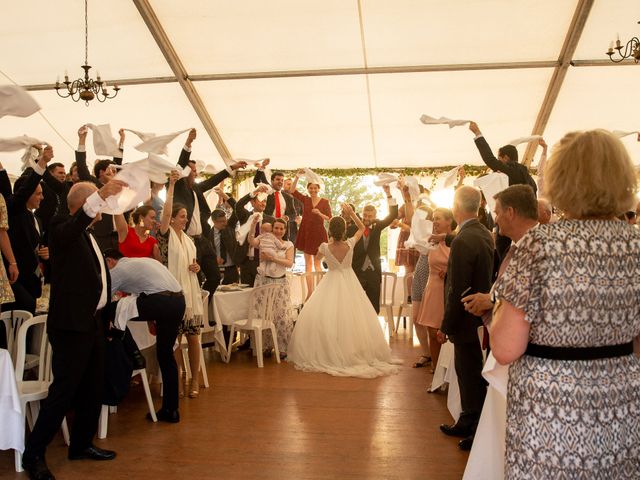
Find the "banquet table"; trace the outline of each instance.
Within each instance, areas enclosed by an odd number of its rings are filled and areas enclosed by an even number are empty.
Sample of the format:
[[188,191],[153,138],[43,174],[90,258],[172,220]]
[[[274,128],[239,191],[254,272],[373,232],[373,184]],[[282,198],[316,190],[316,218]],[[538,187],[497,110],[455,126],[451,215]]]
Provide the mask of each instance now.
[[24,437],[25,433],[24,420],[15,378],[14,367],[9,352],[5,349],[0,349],[0,417],[1,421],[0,434],[0,450],[14,449],[22,453],[24,452]]
[[485,400],[473,444],[462,480],[502,480],[504,476],[504,469],[507,401],[506,401],[508,378],[508,366],[500,365],[490,352],[483,370],[483,376],[489,383]]

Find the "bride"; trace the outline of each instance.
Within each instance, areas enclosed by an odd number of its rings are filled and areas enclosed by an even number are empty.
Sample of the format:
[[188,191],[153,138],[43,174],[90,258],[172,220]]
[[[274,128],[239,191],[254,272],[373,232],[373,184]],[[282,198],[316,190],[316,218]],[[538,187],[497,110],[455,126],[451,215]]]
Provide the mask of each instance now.
[[350,376],[368,378],[397,373],[399,369],[391,359],[391,352],[378,321],[377,315],[351,267],[353,247],[363,234],[365,227],[349,205],[342,206],[344,216],[352,218],[359,229],[353,237],[345,241],[346,224],[342,216],[333,217],[329,223],[329,243],[321,243],[317,256],[324,257],[329,269],[301,311],[289,344],[288,358],[296,367],[305,371],[324,372],[337,376]]

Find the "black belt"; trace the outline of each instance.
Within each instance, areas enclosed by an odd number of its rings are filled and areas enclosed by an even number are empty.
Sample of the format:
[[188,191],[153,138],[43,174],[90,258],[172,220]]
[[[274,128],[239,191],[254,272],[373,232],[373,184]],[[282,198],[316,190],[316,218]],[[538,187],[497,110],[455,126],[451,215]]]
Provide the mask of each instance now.
[[152,295],[159,295],[173,297],[183,297],[183,293],[182,291],[178,292],[166,291],[160,291],[162,292],[157,292]]
[[283,275],[278,277],[274,277],[266,275],[263,275],[267,278],[272,279],[281,279],[286,277],[286,274]]
[[557,360],[591,360],[620,357],[633,354],[633,341],[625,344],[600,346],[601,347],[586,347],[582,348],[576,347],[554,347],[529,343],[525,352],[526,355],[542,358]]

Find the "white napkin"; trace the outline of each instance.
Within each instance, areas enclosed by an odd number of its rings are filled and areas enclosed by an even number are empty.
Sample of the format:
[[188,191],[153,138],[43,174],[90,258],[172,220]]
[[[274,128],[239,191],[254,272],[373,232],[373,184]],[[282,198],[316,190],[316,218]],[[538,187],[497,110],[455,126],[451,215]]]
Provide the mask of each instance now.
[[441,175],[439,179],[444,179],[443,186],[445,189],[450,187],[454,185],[457,178],[459,169],[461,167],[457,166],[459,167],[454,167],[454,168]]
[[107,207],[103,212],[114,215],[121,214],[135,208],[150,197],[151,193],[148,173],[142,165],[134,163],[130,163],[124,165],[113,178],[127,183],[129,185],[123,188],[117,195],[111,196],[106,199]]
[[424,124],[429,125],[433,125],[444,124],[448,125],[450,129],[457,126],[462,126],[467,124],[471,122],[471,120],[457,119],[450,119],[446,117],[435,118],[425,114],[420,117],[420,121]]
[[41,144],[46,143],[38,139],[25,135],[21,135],[23,136],[8,138],[0,139],[0,151],[5,152],[10,152],[20,150],[35,144]]
[[301,178],[306,179],[307,183],[307,184],[311,183],[318,184],[320,187],[320,191],[324,190],[324,183],[321,177],[310,169],[311,168],[305,168],[303,174],[298,177]]
[[189,165],[183,168],[172,163],[168,160],[160,156],[149,153],[148,158],[125,164],[122,168],[129,166],[139,166],[142,170],[146,172],[148,179],[154,182],[163,184],[167,182],[169,176],[172,170],[179,170],[182,178],[188,177],[191,171]]
[[122,332],[126,329],[127,323],[130,319],[138,317],[139,313],[137,307],[137,302],[138,294],[133,294],[122,298],[117,302],[114,323]]
[[390,184],[398,181],[398,175],[397,175],[390,173],[379,173],[376,180],[374,180],[374,185],[379,186],[388,185]]
[[258,212],[256,212],[249,216],[248,220],[237,229],[236,234],[236,238],[240,246],[242,246],[246,240],[249,233],[253,225],[253,219],[257,217],[261,219],[263,214]]
[[640,131],[627,131],[613,130],[612,133],[613,134],[619,138],[622,138],[633,134],[637,134],[638,135],[637,139],[640,143]]
[[95,125],[90,123],[86,126],[92,130],[93,137],[94,151],[97,156],[104,156],[119,157],[121,154],[118,144],[112,133],[110,124]]
[[28,117],[41,109],[39,105],[31,95],[26,90],[19,86],[15,85],[4,85],[0,87],[0,118],[9,115],[19,117]]
[[133,147],[137,150],[143,152],[161,155],[162,154],[167,154],[167,145],[180,135],[191,130],[190,128],[184,130],[164,135],[149,137],[141,143]]
[[542,138],[542,135],[529,135],[531,136],[526,136],[517,138],[512,140],[508,143],[509,145],[516,146],[523,143],[529,143],[527,142],[537,141]]
[[504,190],[509,186],[508,177],[506,174],[498,172],[494,172],[484,176],[474,179],[474,186],[478,187],[483,193],[487,203],[490,212],[494,212],[495,208],[495,202],[494,195]]
[[415,249],[422,254],[426,254],[435,247],[426,240],[432,235],[433,229],[433,222],[426,219],[428,213],[417,208],[412,218],[411,229],[409,237],[405,242],[406,247]]
[[506,399],[507,394],[508,378],[509,365],[502,365],[497,362],[491,352],[490,352],[487,358],[484,366],[482,372],[483,377],[487,380],[490,385],[494,388]]
[[414,176],[407,176],[403,179],[405,180],[405,184],[408,188],[411,200],[413,203],[417,202],[421,194],[420,191],[420,187],[417,178]]

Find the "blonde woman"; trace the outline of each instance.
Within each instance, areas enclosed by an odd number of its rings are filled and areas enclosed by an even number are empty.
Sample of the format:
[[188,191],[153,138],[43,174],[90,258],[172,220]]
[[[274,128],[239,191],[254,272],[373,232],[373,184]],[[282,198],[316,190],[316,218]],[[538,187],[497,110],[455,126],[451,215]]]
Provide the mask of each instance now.
[[[190,398],[198,398],[199,392],[200,351],[201,347],[199,335],[203,324],[203,305],[199,280],[197,273],[201,270],[196,260],[196,249],[192,240],[184,231],[188,219],[186,207],[179,204],[173,205],[173,196],[175,184],[181,175],[174,170],[171,174],[157,238],[161,261],[165,265],[178,281],[182,287],[185,298],[186,310],[178,332],[178,340],[180,344],[183,333],[187,338],[189,362],[192,378],[188,394]],[[182,365],[182,356],[181,349],[176,349],[176,359],[178,366]]]
[[640,440],[640,359],[632,353],[639,353],[640,335],[640,231],[616,218],[621,213],[632,209],[636,202],[636,171],[624,146],[613,134],[604,130],[568,133],[555,147],[546,167],[545,194],[554,205],[564,212],[565,218],[557,222],[535,227],[511,247],[511,261],[494,288],[497,297],[490,334],[493,355],[500,364],[510,364],[508,382],[505,479],[530,478],[603,479],[640,478],[639,446]]

